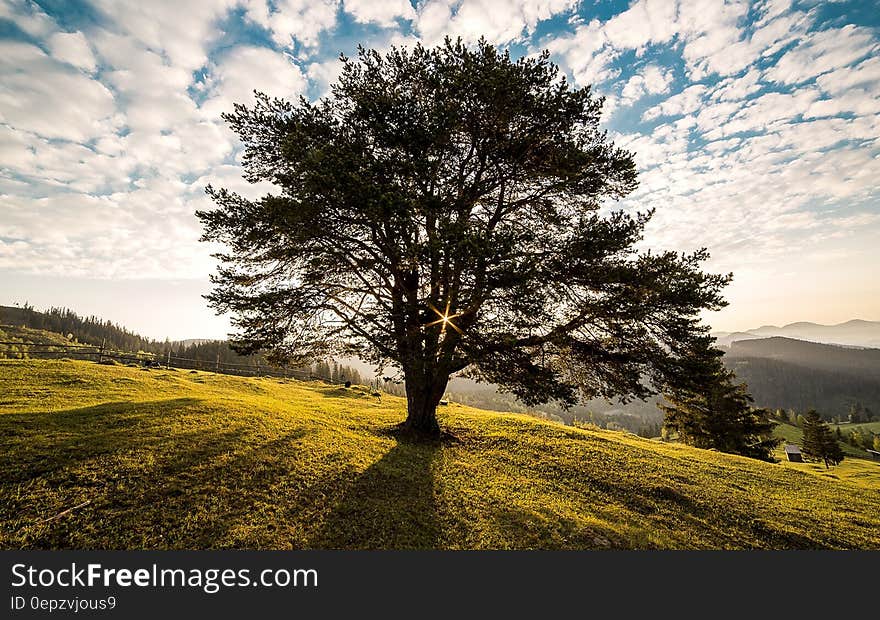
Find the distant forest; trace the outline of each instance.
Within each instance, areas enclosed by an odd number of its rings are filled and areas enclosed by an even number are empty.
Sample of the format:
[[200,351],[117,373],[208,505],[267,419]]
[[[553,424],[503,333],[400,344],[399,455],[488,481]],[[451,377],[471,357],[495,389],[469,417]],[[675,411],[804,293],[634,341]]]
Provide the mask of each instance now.
[[[265,368],[270,365],[262,354],[239,356],[229,345],[227,341],[213,340],[158,341],[145,338],[117,324],[94,316],[84,317],[67,308],[51,308],[43,313],[26,304],[23,307],[0,306],[0,325],[6,325],[47,331],[69,336],[71,343],[84,344],[133,353],[152,353],[163,359],[170,352],[173,357],[208,363],[234,364],[254,368]],[[338,363],[332,360],[319,360],[309,367],[298,370],[306,370],[314,377],[334,382],[350,381],[355,384],[370,383],[355,369]]]
[[814,408],[827,420],[865,422],[880,418],[880,349],[847,347],[809,342],[781,337],[734,342],[725,357],[725,362],[749,388],[759,406],[775,409],[779,408],[803,411]]

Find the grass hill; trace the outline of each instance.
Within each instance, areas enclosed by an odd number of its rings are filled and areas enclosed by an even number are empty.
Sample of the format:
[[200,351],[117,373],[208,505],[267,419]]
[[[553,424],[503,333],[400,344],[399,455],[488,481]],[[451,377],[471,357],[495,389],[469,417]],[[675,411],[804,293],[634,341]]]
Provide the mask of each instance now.
[[7,342],[29,344],[64,345],[72,344],[72,340],[59,333],[38,329],[34,329],[26,327],[0,324],[0,342]]
[[467,548],[880,548],[880,465],[861,460],[862,471],[845,478],[806,466],[768,463],[644,439],[621,432],[576,429],[519,415],[490,413],[455,404],[442,408],[441,422],[457,439],[438,444],[398,441],[389,430],[403,418],[404,400],[390,396],[375,398],[364,388],[185,371],[150,370],[73,361],[0,360],[0,543],[1,548]]

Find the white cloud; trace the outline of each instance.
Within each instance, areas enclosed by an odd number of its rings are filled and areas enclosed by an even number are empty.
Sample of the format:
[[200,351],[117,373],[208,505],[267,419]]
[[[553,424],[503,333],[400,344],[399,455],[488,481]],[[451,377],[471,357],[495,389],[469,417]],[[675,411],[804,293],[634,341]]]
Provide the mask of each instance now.
[[158,180],[137,190],[103,196],[94,196],[82,193],[62,192],[44,198],[24,200],[13,196],[0,196],[4,206],[4,217],[0,222],[0,236],[13,239],[15,252],[0,249],[0,268],[17,268],[32,273],[109,278],[139,278],[162,277],[175,273],[182,276],[199,277],[211,270],[213,261],[205,254],[193,252],[199,236],[199,225],[186,203],[185,186]]
[[0,45],[0,73],[3,85],[0,91],[0,121],[16,129],[32,132],[45,137],[79,141],[85,141],[111,130],[118,122],[113,95],[107,88],[65,64],[56,61],[34,45],[4,40]]
[[726,75],[737,72],[746,67],[755,59],[756,55],[752,47],[744,37],[742,22],[748,13],[749,3],[742,0],[724,3],[710,0],[695,2],[682,2],[679,8],[678,26],[680,34],[686,41],[682,53],[692,77],[697,80],[711,73]]
[[409,0],[387,0],[383,1],[369,0],[344,0],[343,4],[345,11],[349,13],[360,23],[375,23],[385,26],[393,26],[398,18],[409,20],[415,18],[416,14]]
[[666,0],[637,0],[625,11],[612,17],[604,26],[603,31],[605,36],[610,44],[617,49],[640,49],[650,43],[660,43],[670,41],[678,32],[677,18],[678,10],[677,3]]
[[472,42],[483,36],[491,43],[502,44],[522,39],[525,34],[533,32],[538,23],[560,13],[566,12],[575,6],[577,0],[427,0],[420,8],[414,25],[422,40],[429,45],[437,44],[446,36],[459,37]]
[[668,92],[671,83],[673,79],[672,70],[662,70],[659,66],[651,64],[647,66],[639,73],[631,77],[624,86],[621,92],[621,105],[630,105],[645,95],[654,95]]
[[309,81],[318,86],[319,96],[323,96],[328,90],[330,85],[334,83],[342,72],[343,64],[339,58],[333,58],[319,62],[314,62],[308,65],[306,72]]
[[234,49],[212,66],[205,83],[209,94],[209,99],[201,108],[211,117],[219,117],[220,112],[231,112],[235,103],[254,104],[253,90],[257,90],[274,97],[294,99],[306,90],[306,80],[300,68],[287,55],[262,47],[240,47]]
[[57,29],[55,22],[36,5],[28,0],[3,0],[0,4],[0,19],[12,21],[19,28],[32,37],[40,39],[45,37]]
[[817,83],[823,91],[834,94],[842,93],[855,87],[871,86],[876,97],[880,95],[880,57],[875,56],[866,60],[855,66],[839,68],[817,77]]
[[289,47],[296,41],[307,48],[315,46],[321,33],[332,28],[335,24],[340,4],[339,0],[280,0],[272,6],[265,0],[245,0],[246,12],[249,19],[269,30],[274,41],[280,46]]
[[660,116],[673,116],[689,114],[697,110],[703,104],[703,95],[707,92],[708,88],[702,84],[696,84],[686,87],[683,91],[671,96],[661,103],[647,110],[643,115],[645,120],[652,120]]
[[96,68],[96,61],[91,49],[84,35],[80,32],[69,33],[65,32],[59,32],[53,34],[48,40],[48,44],[51,55],[57,59],[89,72],[93,72]]
[[767,79],[784,84],[798,84],[833,70],[844,67],[873,53],[880,48],[877,42],[875,34],[869,29],[852,25],[847,25],[841,28],[829,29],[809,34],[793,49],[785,53],[765,75]]
[[875,90],[870,92],[864,89],[853,88],[826,99],[814,101],[804,113],[804,118],[812,118],[834,116],[846,113],[850,113],[860,116],[874,115],[880,113],[880,97]]
[[599,21],[594,20],[587,24],[578,26],[573,34],[555,37],[544,42],[543,46],[560,59],[562,65],[570,71],[577,85],[584,86],[607,81],[619,75],[620,71],[611,67],[612,62],[621,54],[610,45]]
[[738,101],[744,99],[760,90],[761,86],[759,80],[761,74],[759,70],[755,69],[751,69],[742,76],[734,78],[728,78],[722,81],[712,89],[711,98],[715,100],[728,101]]
[[[596,20],[577,26],[573,34],[548,40],[547,47],[562,59],[580,85],[616,78],[618,71],[610,66],[624,51],[635,50],[637,57],[641,57],[649,45],[681,44],[681,53],[687,72],[695,82],[715,73],[724,76],[737,74],[750,67],[763,55],[773,53],[797,38],[810,24],[809,14],[796,11],[786,12],[789,8],[782,3],[766,2],[753,6],[746,0],[719,1],[715,0],[635,0],[627,10],[603,22]],[[745,27],[751,10],[759,16],[751,33]]]
[[112,22],[114,29],[136,39],[144,48],[161,53],[168,64],[192,72],[206,63],[208,46],[221,34],[217,21],[237,4],[240,0],[201,0],[197,2],[182,2],[178,0],[151,0],[147,3],[140,0],[94,0],[96,7]]

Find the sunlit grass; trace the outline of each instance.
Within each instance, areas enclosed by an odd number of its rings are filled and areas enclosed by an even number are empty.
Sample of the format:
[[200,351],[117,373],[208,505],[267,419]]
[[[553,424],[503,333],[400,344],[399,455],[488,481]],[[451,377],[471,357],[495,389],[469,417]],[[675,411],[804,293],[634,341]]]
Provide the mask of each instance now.
[[[0,547],[7,548],[587,548],[880,548],[880,464],[852,458],[826,472],[810,464],[772,464],[639,438],[626,433],[574,429],[517,415],[484,412],[455,404],[441,408],[443,424],[457,439],[437,444],[399,441],[387,431],[404,418],[404,400],[388,396],[377,399],[365,389],[264,378],[242,378],[203,372],[152,370],[69,361],[0,361]],[[57,519],[40,522],[87,501],[85,505]]]

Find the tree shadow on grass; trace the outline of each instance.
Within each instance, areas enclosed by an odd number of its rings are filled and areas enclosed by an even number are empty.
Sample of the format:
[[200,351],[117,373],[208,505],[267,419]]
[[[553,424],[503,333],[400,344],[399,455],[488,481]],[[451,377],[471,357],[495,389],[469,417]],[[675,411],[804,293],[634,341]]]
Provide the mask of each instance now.
[[432,467],[442,447],[441,442],[429,442],[398,438],[397,443],[380,459],[347,484],[341,498],[333,506],[309,542],[309,547],[333,549],[425,549],[436,548],[440,540],[441,530],[438,518]]
[[[0,504],[0,548],[206,548],[220,545],[231,521],[246,519],[252,494],[266,497],[277,478],[288,473],[272,457],[286,445],[288,450],[306,431],[294,428],[268,442],[251,436],[247,426],[207,425],[202,420],[213,412],[199,409],[200,399],[185,398],[145,402],[115,402],[57,412],[0,415],[0,489],[5,497]],[[44,520],[74,506],[81,506],[73,513],[60,519]]]
[[192,398],[180,398],[157,401],[137,402],[125,401],[109,402],[91,406],[57,411],[4,414],[0,419],[0,483],[21,483],[51,472],[75,466],[79,463],[107,454],[118,452],[121,448],[130,445],[139,448],[154,448],[168,441],[167,434],[154,422],[171,412],[176,414],[202,401]]

